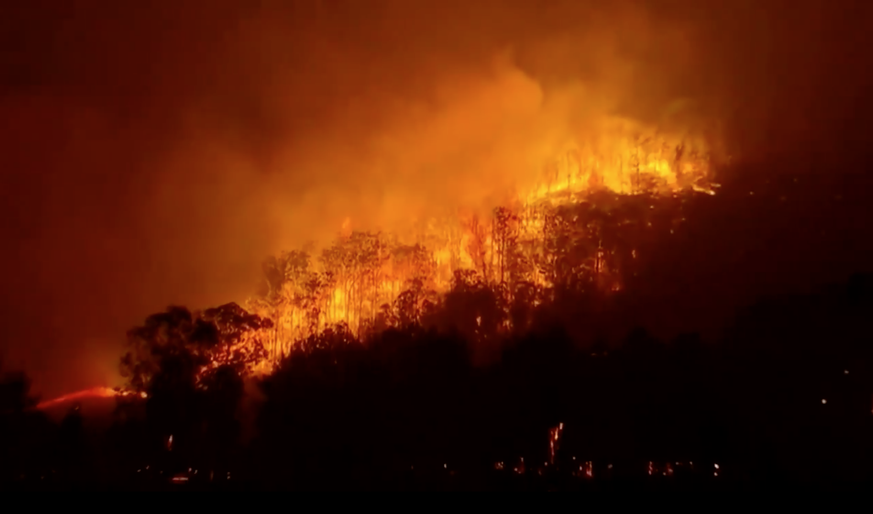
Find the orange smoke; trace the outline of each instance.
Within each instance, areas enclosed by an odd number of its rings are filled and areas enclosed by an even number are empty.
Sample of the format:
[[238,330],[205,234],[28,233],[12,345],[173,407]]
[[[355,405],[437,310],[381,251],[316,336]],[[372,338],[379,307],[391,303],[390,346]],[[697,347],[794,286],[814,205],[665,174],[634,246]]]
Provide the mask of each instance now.
[[[21,238],[6,269],[15,271],[7,298],[23,315],[12,315],[17,339],[40,342],[16,347],[10,358],[49,362],[36,382],[58,392],[97,382],[81,366],[69,366],[70,355],[103,363],[117,358],[117,337],[141,318],[170,304],[201,306],[244,300],[257,276],[261,258],[312,240],[327,245],[346,216],[355,230],[382,230],[427,247],[440,277],[486,262],[490,209],[520,197],[524,205],[553,194],[601,187],[632,193],[639,177],[647,174],[660,189],[695,187],[696,170],[673,174],[675,147],[684,143],[686,163],[702,137],[700,131],[658,120],[657,110],[678,95],[705,96],[687,79],[710,74],[699,43],[682,21],[662,20],[638,7],[603,8],[570,1],[556,11],[521,2],[387,1],[375,6],[358,2],[326,2],[318,12],[298,2],[265,2],[256,7],[221,1],[178,9],[151,8],[115,9],[109,17],[95,4],[77,15],[59,34],[53,20],[65,18],[33,12],[45,24],[42,31],[20,30],[29,40],[13,46],[40,50],[46,41],[59,41],[22,68],[21,91],[2,103],[6,118],[2,168],[17,176],[3,184],[11,202],[2,202],[7,219],[35,221],[30,228],[13,230]],[[411,263],[390,261],[375,309],[401,289]],[[362,308],[358,297],[327,291],[331,319]],[[436,216],[454,217],[459,209],[471,212],[470,218],[418,230]],[[524,217],[524,230],[534,230],[538,222]]]

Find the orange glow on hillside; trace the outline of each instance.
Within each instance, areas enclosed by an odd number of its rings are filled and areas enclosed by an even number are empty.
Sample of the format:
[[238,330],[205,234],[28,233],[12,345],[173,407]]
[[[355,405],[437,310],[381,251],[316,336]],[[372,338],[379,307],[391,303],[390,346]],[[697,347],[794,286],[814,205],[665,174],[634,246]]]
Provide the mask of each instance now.
[[[602,228],[561,212],[560,208],[578,206],[599,193],[619,198],[643,195],[668,196],[690,191],[714,194],[713,171],[719,159],[716,142],[711,133],[670,130],[617,117],[605,117],[596,123],[588,123],[575,139],[550,148],[550,157],[524,175],[518,175],[518,164],[513,165],[513,185],[507,191],[504,182],[495,183],[491,195],[458,193],[459,197],[501,198],[490,204],[450,210],[449,215],[410,220],[409,228],[390,233],[358,231],[354,220],[345,218],[333,244],[317,252],[291,251],[270,260],[265,267],[266,283],[261,294],[250,299],[249,309],[276,322],[268,341],[270,354],[276,359],[287,353],[296,341],[343,322],[358,336],[369,328],[405,322],[398,318],[400,309],[413,313],[412,322],[452,286],[458,272],[499,287],[510,295],[523,282],[543,290],[557,285],[563,273],[546,271],[561,251],[549,247],[546,241],[568,230],[592,245],[587,257],[576,264],[573,273],[589,273],[603,291],[620,291],[622,279],[618,263],[623,259],[636,259],[636,249],[627,249],[628,256],[620,256],[603,239]],[[491,162],[509,160],[495,157]]]
[[[39,410],[43,410],[47,409],[70,402],[98,398],[113,398],[120,395],[126,395],[131,393],[123,393],[107,387],[96,387],[71,393],[49,400],[39,403],[36,408]],[[141,396],[145,397],[143,392]]]

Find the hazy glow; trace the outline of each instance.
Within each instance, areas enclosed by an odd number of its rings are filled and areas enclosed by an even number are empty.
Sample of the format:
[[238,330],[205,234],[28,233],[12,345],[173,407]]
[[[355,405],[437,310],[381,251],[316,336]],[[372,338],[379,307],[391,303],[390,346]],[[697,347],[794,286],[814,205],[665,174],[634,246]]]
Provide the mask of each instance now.
[[[821,1],[796,2],[787,12],[768,0],[588,2],[573,0],[511,0],[235,1],[181,2],[131,6],[114,1],[79,4],[73,17],[60,2],[25,2],[7,14],[12,31],[5,31],[0,68],[11,71],[0,79],[0,200],[3,242],[0,315],[7,330],[0,349],[5,366],[26,368],[37,390],[49,396],[94,385],[118,383],[117,362],[124,331],[170,303],[200,307],[245,299],[258,279],[262,258],[307,242],[329,243],[347,218],[346,230],[379,228],[403,234],[414,221],[466,212],[481,213],[520,194],[526,199],[565,188],[563,180],[543,180],[544,165],[578,150],[589,167],[602,170],[603,185],[622,192],[630,186],[622,164],[638,132],[661,135],[724,155],[722,144],[757,152],[815,147],[813,135],[835,133],[836,107],[852,113],[863,90],[850,49],[867,48],[856,26],[869,16],[849,16]],[[643,167],[671,187],[686,187],[653,148]],[[571,173],[568,189],[587,184],[590,176]],[[727,137],[719,137],[725,117]]]

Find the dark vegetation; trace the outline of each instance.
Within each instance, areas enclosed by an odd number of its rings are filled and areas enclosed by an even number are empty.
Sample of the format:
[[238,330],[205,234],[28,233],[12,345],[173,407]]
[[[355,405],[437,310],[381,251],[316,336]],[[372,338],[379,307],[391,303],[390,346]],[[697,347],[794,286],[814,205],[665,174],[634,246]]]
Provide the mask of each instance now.
[[[873,278],[861,273],[828,288],[761,298],[753,307],[742,309],[723,332],[707,341],[693,330],[664,338],[641,328],[647,313],[689,308],[675,317],[694,317],[693,304],[732,292],[712,275],[693,271],[692,261],[705,258],[736,287],[759,293],[790,287],[779,278],[749,275],[762,260],[781,258],[777,248],[745,261],[725,250],[725,243],[750,253],[780,234],[783,251],[802,231],[788,226],[776,235],[763,233],[753,218],[758,214],[801,220],[783,198],[820,201],[818,221],[831,232],[814,230],[804,244],[848,244],[832,221],[847,213],[830,189],[793,190],[797,176],[756,182],[757,197],[749,194],[749,182],[740,180],[689,213],[683,229],[662,224],[676,239],[659,247],[654,236],[645,261],[627,277],[621,293],[604,294],[585,266],[573,267],[535,304],[525,300],[522,284],[511,290],[515,302],[506,302],[506,279],[484,281],[474,274],[457,274],[452,290],[421,312],[423,301],[407,301],[416,288],[387,310],[392,322],[355,332],[344,324],[311,333],[275,356],[263,347],[273,332],[273,322],[230,304],[196,314],[179,306],[154,315],[129,333],[130,351],[121,362],[132,395],[120,398],[112,428],[98,434],[85,429],[80,411],[74,408],[58,426],[33,409],[26,377],[10,374],[3,381],[0,470],[4,484],[25,487],[54,487],[306,489],[598,489],[614,487],[771,487],[781,483],[829,488],[862,484],[873,478],[873,342],[869,321],[873,312]],[[685,302],[657,308],[650,292],[671,286]],[[722,215],[720,202],[734,202],[730,212],[740,212],[730,226],[711,223]],[[253,367],[269,357],[279,363],[271,375],[255,376]],[[681,285],[707,277],[702,298]],[[801,279],[813,284],[819,276],[807,273]],[[783,265],[800,275],[798,262]],[[805,235],[812,225],[798,220]],[[656,331],[669,334],[670,321]]]

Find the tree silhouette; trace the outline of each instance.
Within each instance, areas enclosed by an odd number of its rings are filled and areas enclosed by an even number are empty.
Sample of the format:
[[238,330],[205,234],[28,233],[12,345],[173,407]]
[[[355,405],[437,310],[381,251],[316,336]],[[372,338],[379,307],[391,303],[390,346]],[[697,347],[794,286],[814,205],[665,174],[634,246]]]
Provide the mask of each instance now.
[[86,473],[92,471],[84,468],[88,462],[88,448],[81,410],[81,406],[77,404],[70,409],[61,422],[58,437],[58,457],[66,475],[70,479],[77,481]]
[[26,374],[19,372],[3,372],[0,376],[0,480],[7,484],[29,477],[45,468],[52,459],[51,445],[54,434],[49,421],[39,412],[35,412],[31,409],[37,405],[37,399],[30,394],[31,381]]
[[173,368],[173,373],[158,378],[169,381],[168,387],[188,381],[191,374],[195,384],[202,378],[222,366],[232,368],[240,375],[247,375],[267,357],[261,338],[264,330],[272,328],[272,321],[249,313],[234,303],[230,303],[195,314],[183,307],[169,307],[167,311],[149,316],[144,325],[130,330],[128,334],[128,351],[121,360],[121,374],[128,380],[126,388],[138,393],[148,393],[165,364]]
[[38,398],[30,395],[31,382],[27,375],[21,372],[4,372],[0,378],[0,414],[21,414],[26,410],[36,406],[38,402]]
[[[149,316],[144,325],[129,331],[129,350],[120,363],[122,374],[128,379],[126,389],[145,397],[145,410],[151,448],[156,451],[163,446],[172,451],[172,461],[178,465],[187,459],[196,459],[213,466],[226,463],[238,442],[240,430],[237,415],[243,389],[243,380],[268,358],[260,338],[264,332],[272,328],[272,321],[249,313],[233,302],[198,313],[179,307],[171,307],[165,312]],[[120,407],[130,409],[127,401],[122,397]]]

